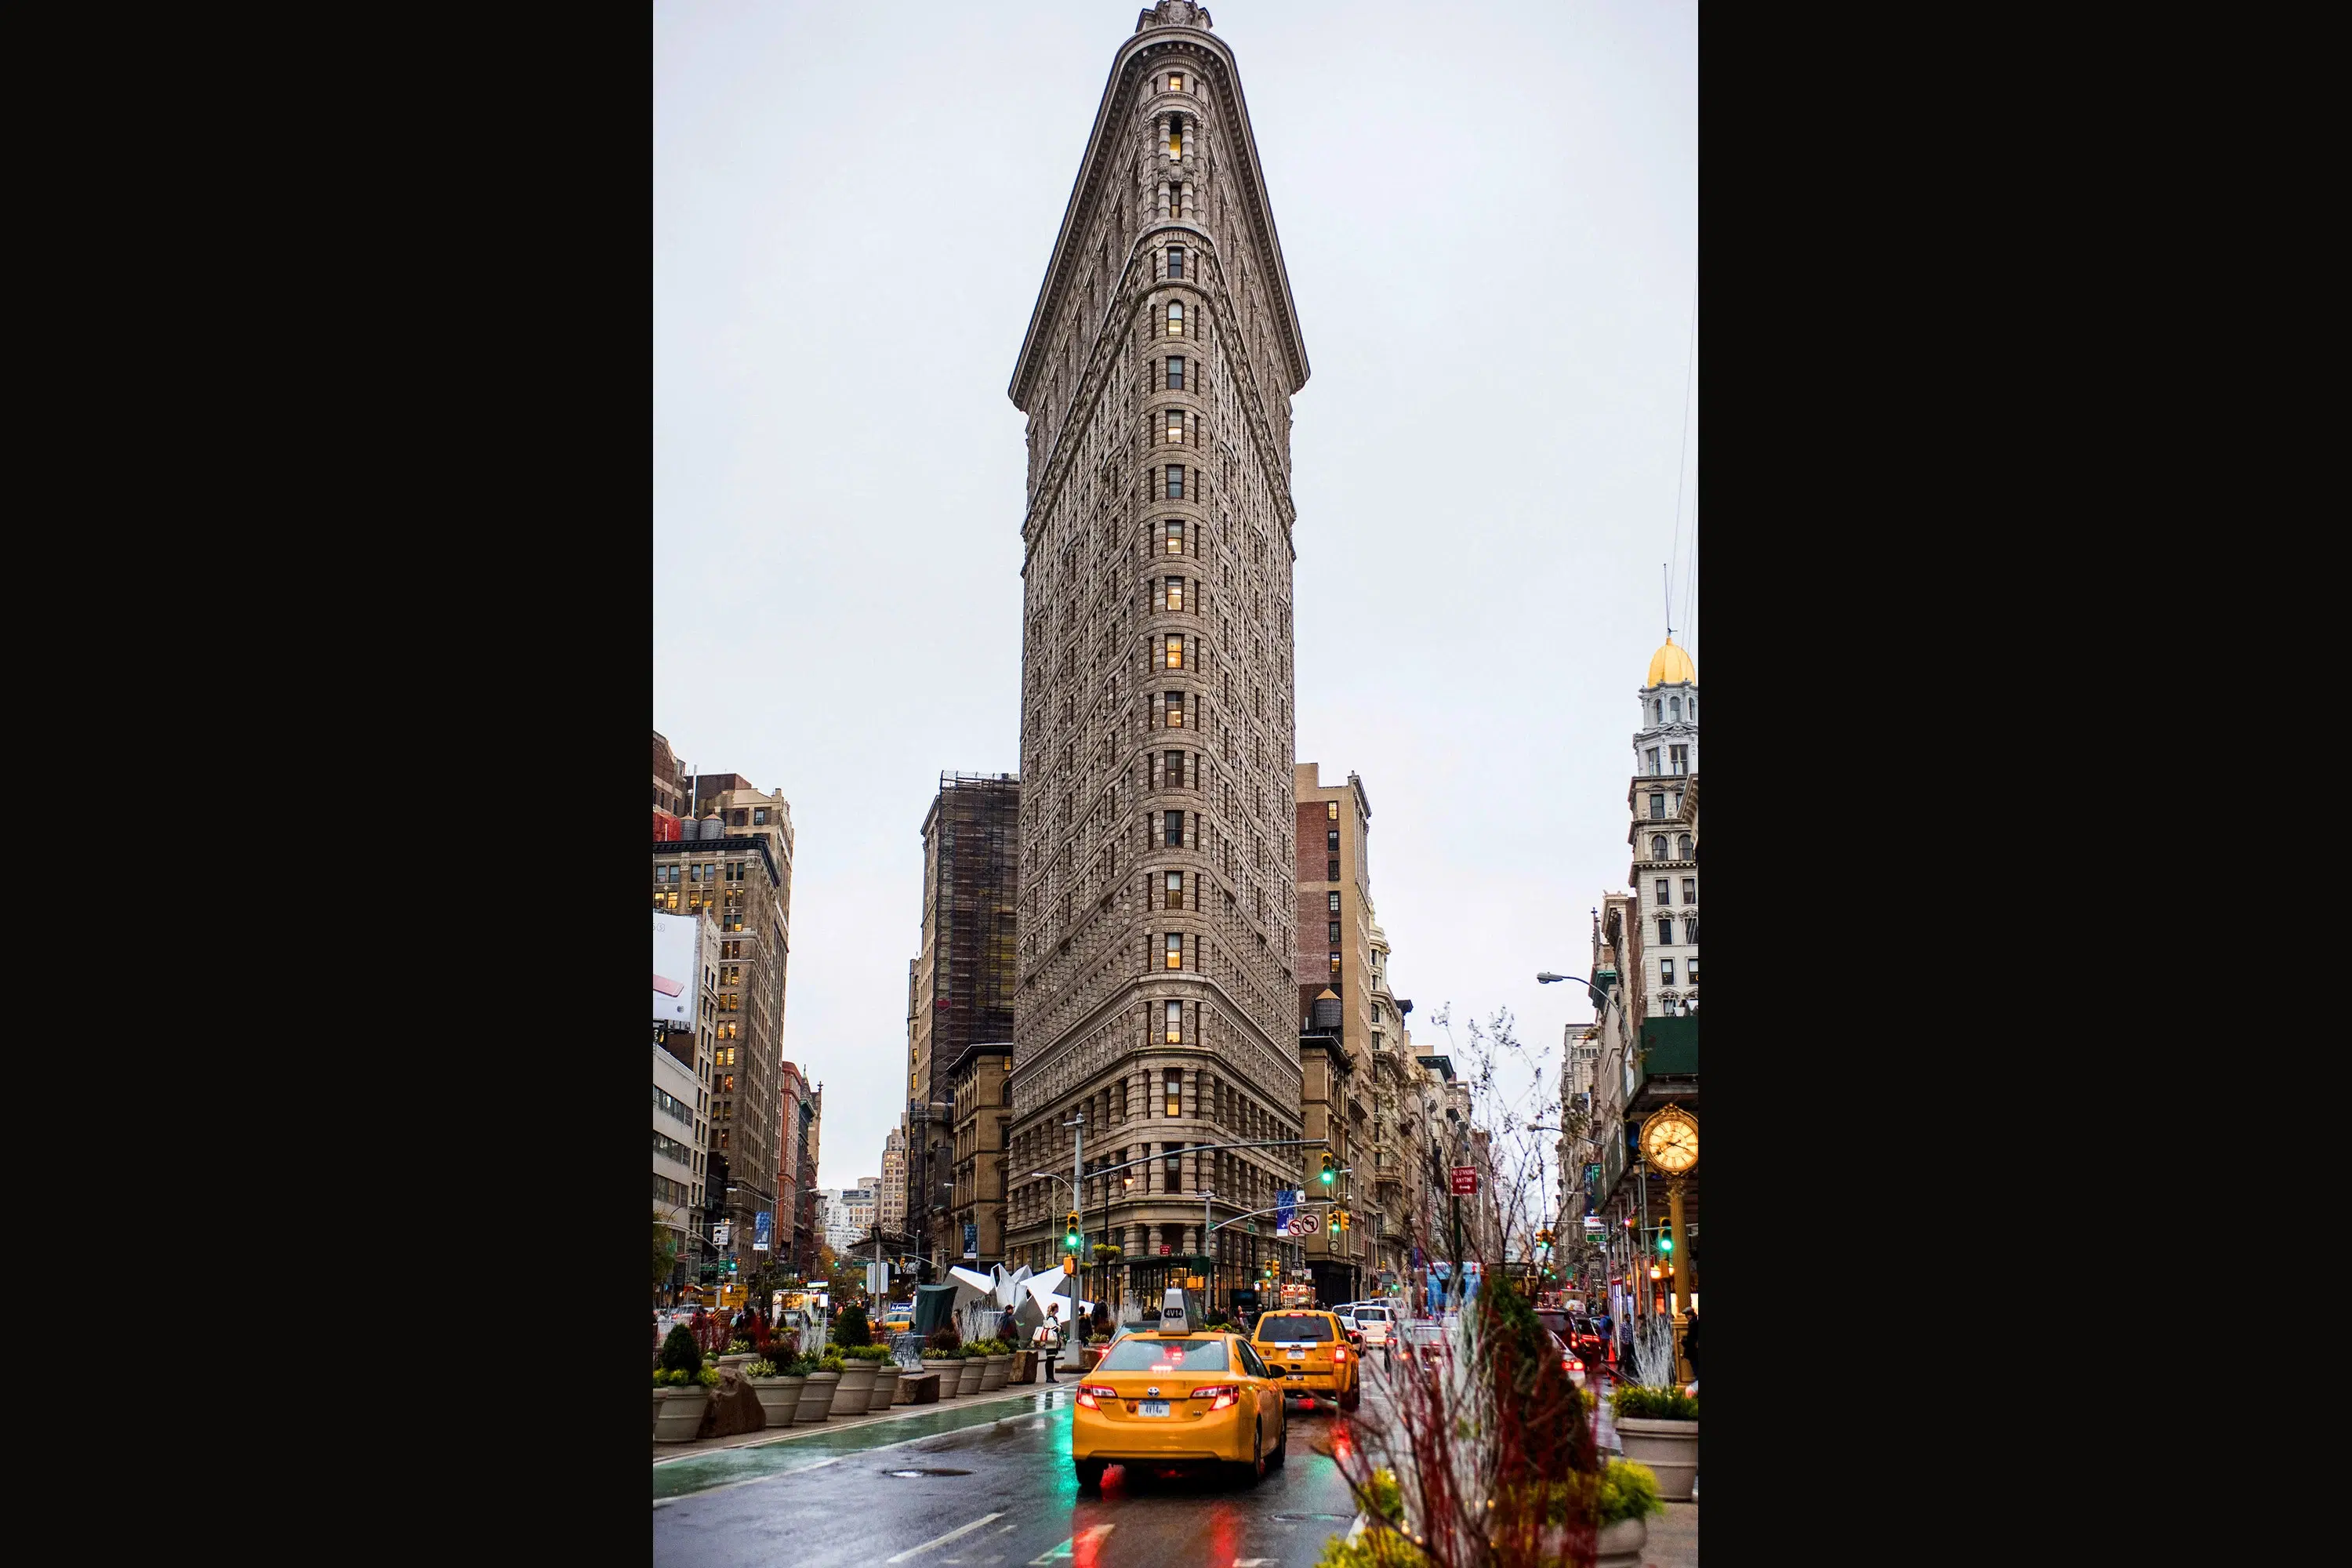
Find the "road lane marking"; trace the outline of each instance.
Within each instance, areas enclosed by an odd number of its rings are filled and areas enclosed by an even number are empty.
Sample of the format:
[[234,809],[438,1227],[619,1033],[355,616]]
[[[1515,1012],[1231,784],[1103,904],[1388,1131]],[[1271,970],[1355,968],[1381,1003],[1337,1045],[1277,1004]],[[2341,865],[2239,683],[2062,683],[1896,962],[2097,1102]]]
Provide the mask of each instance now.
[[1071,1559],[1076,1546],[1081,1543],[1096,1545],[1117,1527],[1114,1523],[1106,1523],[1092,1527],[1068,1541],[1065,1541],[1031,1561],[1026,1568],[1045,1568],[1049,1564]]
[[1003,1516],[1002,1511],[993,1511],[961,1527],[884,1560],[886,1565],[900,1563],[924,1552],[951,1542]]

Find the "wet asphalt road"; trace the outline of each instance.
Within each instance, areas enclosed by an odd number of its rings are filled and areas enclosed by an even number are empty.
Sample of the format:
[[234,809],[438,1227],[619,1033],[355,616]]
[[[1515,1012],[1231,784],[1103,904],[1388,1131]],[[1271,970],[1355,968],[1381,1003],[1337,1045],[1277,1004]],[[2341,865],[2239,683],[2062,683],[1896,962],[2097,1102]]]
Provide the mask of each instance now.
[[762,1568],[801,1562],[864,1568],[1311,1568],[1327,1541],[1352,1525],[1356,1508],[1327,1449],[1348,1417],[1292,1405],[1287,1421],[1287,1464],[1254,1489],[1216,1478],[1137,1475],[1121,1467],[1108,1472],[1099,1495],[1080,1495],[1069,1456],[1071,1384],[987,1408],[991,1419],[944,1431],[927,1419],[684,1459],[655,1468],[654,1561],[657,1568]]

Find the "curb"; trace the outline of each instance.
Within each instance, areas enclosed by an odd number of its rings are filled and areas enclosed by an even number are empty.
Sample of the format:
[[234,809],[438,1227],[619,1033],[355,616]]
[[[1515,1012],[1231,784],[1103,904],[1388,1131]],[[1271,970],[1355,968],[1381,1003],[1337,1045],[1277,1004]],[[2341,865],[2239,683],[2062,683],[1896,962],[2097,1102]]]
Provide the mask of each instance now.
[[747,1436],[745,1440],[719,1443],[707,1447],[688,1445],[662,1445],[651,1460],[655,1467],[710,1454],[773,1446],[823,1433],[848,1431],[958,1408],[974,1408],[1049,1392],[1045,1384],[1003,1388],[992,1394],[959,1397],[951,1403],[901,1406],[856,1418],[797,1424],[790,1429]]

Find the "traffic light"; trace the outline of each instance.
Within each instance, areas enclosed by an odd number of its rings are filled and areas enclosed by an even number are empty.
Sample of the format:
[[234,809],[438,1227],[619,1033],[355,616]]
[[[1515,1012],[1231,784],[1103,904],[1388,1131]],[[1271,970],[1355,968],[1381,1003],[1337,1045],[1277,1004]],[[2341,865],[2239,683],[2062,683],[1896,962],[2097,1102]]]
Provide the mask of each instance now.
[[1077,1211],[1073,1210],[1068,1213],[1066,1220],[1066,1249],[1072,1252],[1077,1251],[1081,1244],[1081,1216]]
[[1320,1184],[1328,1187],[1333,1185],[1336,1180],[1337,1170],[1334,1156],[1327,1152],[1321,1156],[1319,1176]]
[[1351,1216],[1349,1211],[1341,1207],[1338,1214],[1339,1227],[1344,1232],[1350,1228],[1351,1223]]
[[1671,1254],[1674,1249],[1674,1241],[1670,1232],[1661,1231],[1657,1243],[1659,1252],[1663,1255]]

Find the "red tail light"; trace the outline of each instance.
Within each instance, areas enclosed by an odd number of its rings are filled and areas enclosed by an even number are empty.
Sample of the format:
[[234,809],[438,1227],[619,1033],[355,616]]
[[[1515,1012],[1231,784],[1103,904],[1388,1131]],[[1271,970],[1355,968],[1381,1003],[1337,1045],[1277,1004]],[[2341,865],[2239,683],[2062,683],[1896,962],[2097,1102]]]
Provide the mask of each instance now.
[[1346,1348],[1335,1347],[1333,1352],[1335,1362],[1342,1363],[1349,1357]]
[[1097,1400],[1102,1398],[1116,1399],[1118,1395],[1117,1389],[1108,1386],[1082,1384],[1076,1389],[1076,1403],[1078,1406],[1092,1409],[1100,1409]]
[[1233,1406],[1237,1403],[1237,1385],[1206,1385],[1194,1388],[1190,1396],[1194,1399],[1212,1398],[1211,1411],[1214,1411]]

